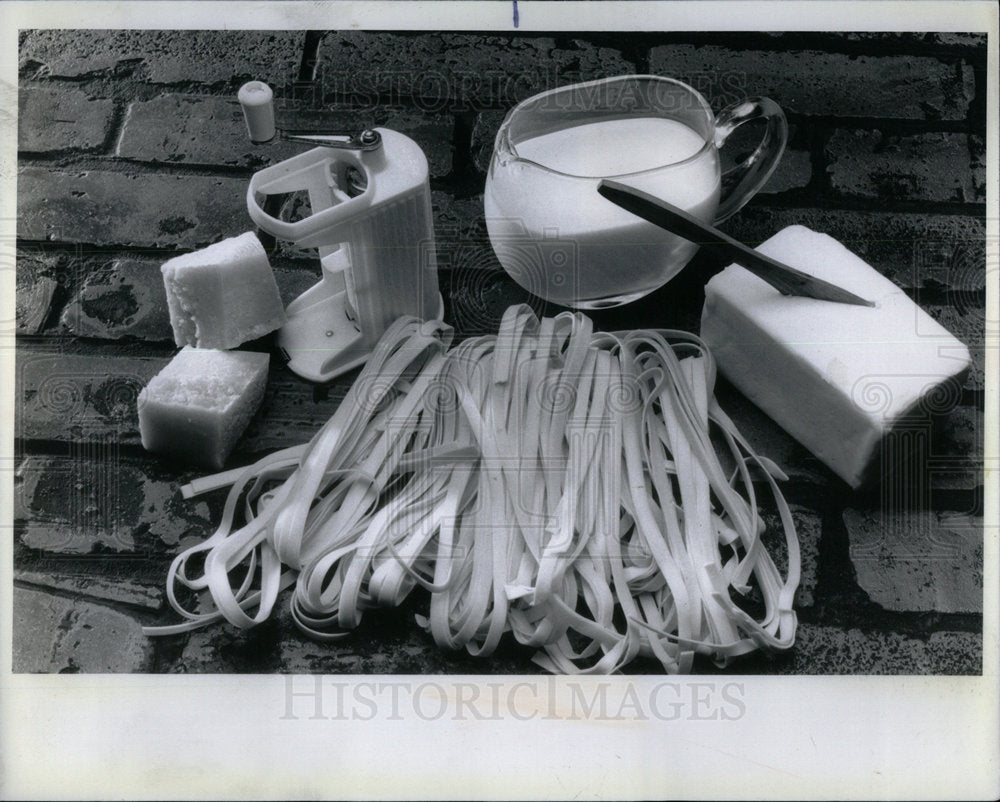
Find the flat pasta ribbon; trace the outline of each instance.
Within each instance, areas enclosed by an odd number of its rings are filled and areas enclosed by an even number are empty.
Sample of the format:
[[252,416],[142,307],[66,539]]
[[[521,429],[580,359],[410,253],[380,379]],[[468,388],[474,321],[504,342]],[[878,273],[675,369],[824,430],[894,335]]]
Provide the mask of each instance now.
[[[595,333],[588,317],[571,312],[539,320],[526,305],[508,308],[496,335],[469,339],[450,348],[452,332],[446,325],[401,318],[386,332],[337,411],[307,444],[277,452],[248,467],[200,479],[182,489],[185,496],[230,487],[219,528],[208,539],[185,550],[173,561],[167,576],[167,599],[184,622],[145,630],[152,635],[175,634],[223,620],[246,629],[268,618],[281,591],[290,588],[292,620],[308,636],[330,642],[347,636],[371,608],[399,606],[418,586],[429,595],[428,611],[417,619],[441,648],[489,656],[506,634],[535,651],[534,661],[552,673],[616,672],[638,657],[655,658],[669,674],[692,672],[698,654],[720,665],[756,649],[789,649],[797,628],[793,600],[800,576],[800,554],[792,516],[776,482],[785,477],[771,461],[755,453],[714,399],[715,363],[707,347],[693,334],[668,330]],[[762,475],[778,509],[788,567],[783,577],[766,545],[751,471]],[[197,610],[182,604],[182,587],[202,601]]]

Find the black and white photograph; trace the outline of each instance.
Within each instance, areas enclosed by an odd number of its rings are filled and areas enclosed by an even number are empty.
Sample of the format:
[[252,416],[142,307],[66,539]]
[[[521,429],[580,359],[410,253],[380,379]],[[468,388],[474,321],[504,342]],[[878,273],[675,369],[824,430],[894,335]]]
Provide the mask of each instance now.
[[[3,448],[3,674],[3,798],[397,798],[996,797],[998,770],[996,409],[998,344],[997,9],[987,3],[779,3],[515,2],[247,3],[161,4],[5,3],[2,111]],[[65,770],[48,777],[41,749],[66,750]],[[124,754],[121,776],[99,775]]]

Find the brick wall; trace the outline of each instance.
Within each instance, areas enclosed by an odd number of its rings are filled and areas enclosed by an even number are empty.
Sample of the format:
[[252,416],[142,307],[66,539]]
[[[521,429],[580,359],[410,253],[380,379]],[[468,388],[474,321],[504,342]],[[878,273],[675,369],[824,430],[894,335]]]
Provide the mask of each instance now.
[[[985,37],[969,34],[634,34],[482,35],[473,33],[29,31],[20,34],[16,398],[15,669],[51,671],[343,670],[373,672],[532,671],[519,649],[505,648],[490,665],[438,653],[412,623],[412,610],[370,617],[356,637],[335,648],[301,640],[285,615],[248,634],[217,628],[182,638],[146,641],[138,625],[168,619],[162,589],[166,566],[180,543],[210,534],[220,500],[182,501],[178,485],[198,474],[150,457],[139,446],[134,408],[136,392],[175,353],[158,269],[164,258],[249,230],[244,191],[252,171],[297,152],[290,145],[254,146],[248,142],[234,94],[251,77],[271,83],[284,122],[347,130],[382,124],[415,138],[428,155],[447,316],[463,334],[492,330],[508,303],[529,300],[499,269],[485,236],[481,198],[492,142],[506,109],[534,92],[571,82],[632,71],[683,77],[703,92],[716,110],[746,95],[768,94],[786,110],[791,130],[789,149],[765,190],[724,227],[752,245],[793,222],[831,233],[885,273],[969,345],[977,364],[938,427],[927,433],[927,458],[906,482],[861,495],[853,493],[730,387],[719,387],[720,399],[755,445],[785,467],[804,554],[800,641],[791,655],[744,660],[735,670],[772,673],[978,673],[981,669],[983,359],[985,350]],[[335,409],[347,385],[309,386],[275,364],[263,408],[230,461],[236,466],[273,448],[304,441]],[[704,280],[722,266],[700,255],[681,277],[639,303],[594,316],[601,327],[670,325],[696,330]],[[317,280],[313,261],[276,243],[272,261],[286,303]]]

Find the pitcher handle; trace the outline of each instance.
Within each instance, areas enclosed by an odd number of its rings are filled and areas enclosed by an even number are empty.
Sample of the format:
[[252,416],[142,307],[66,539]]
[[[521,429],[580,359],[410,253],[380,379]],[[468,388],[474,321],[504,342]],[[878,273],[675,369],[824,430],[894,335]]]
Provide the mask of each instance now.
[[742,124],[759,119],[766,119],[766,129],[763,138],[752,154],[741,163],[722,173],[723,180],[734,184],[728,195],[721,202],[715,216],[715,224],[725,220],[741,209],[764,184],[774,171],[787,143],[788,129],[786,118],[778,104],[765,96],[739,101],[723,109],[715,119],[715,146],[720,149],[733,131]]

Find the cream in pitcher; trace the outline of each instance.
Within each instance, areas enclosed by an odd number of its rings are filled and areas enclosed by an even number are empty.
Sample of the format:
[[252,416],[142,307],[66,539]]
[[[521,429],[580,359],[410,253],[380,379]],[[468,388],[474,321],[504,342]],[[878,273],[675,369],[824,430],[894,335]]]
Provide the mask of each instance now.
[[[511,111],[498,133],[484,199],[490,240],[504,269],[524,288],[550,301],[580,308],[601,308],[629,302],[661,286],[687,263],[698,247],[659,228],[606,201],[595,191],[600,178],[614,177],[660,197],[707,221],[718,221],[740,208],[766,179],[781,153],[786,138],[784,117],[772,102],[762,99],[731,107],[715,118],[704,99],[693,89],[674,80],[649,76],[626,76],[553,90],[528,99]],[[754,156],[736,168],[736,189],[721,203],[719,145],[737,124],[760,116],[768,119],[768,132]]]

